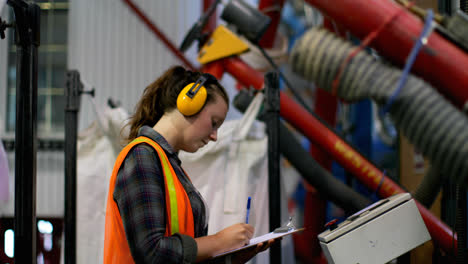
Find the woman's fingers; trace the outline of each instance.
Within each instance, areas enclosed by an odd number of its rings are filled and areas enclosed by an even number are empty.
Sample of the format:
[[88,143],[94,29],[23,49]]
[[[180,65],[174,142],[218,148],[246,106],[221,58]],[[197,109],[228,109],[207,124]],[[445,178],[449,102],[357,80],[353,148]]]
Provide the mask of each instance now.
[[239,223],[234,225],[233,225],[226,228],[217,233],[216,235],[225,246],[226,244],[226,250],[237,248],[244,245],[248,244],[253,235],[254,231],[253,226],[243,223]]

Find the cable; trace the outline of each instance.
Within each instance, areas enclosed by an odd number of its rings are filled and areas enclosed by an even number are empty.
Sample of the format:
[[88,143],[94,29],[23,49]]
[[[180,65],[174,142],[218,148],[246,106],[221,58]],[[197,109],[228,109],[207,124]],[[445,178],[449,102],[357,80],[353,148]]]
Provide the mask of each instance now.
[[395,91],[390,97],[386,105],[382,109],[381,114],[387,113],[393,103],[400,92],[403,86],[405,85],[411,68],[414,63],[417,56],[423,45],[427,44],[427,38],[432,32],[435,26],[433,19],[433,13],[432,9],[429,9],[426,16],[425,23],[424,27],[415,45],[412,49],[409,56],[406,61],[402,74],[398,83],[397,89]]

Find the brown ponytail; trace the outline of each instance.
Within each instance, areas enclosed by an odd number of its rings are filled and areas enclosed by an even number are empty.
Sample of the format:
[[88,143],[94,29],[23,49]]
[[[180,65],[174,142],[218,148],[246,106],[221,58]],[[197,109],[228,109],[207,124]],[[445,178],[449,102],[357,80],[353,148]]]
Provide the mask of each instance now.
[[[182,89],[191,82],[196,82],[202,73],[189,71],[180,66],[174,66],[170,68],[161,76],[152,83],[146,87],[140,100],[136,106],[135,111],[127,125],[130,126],[128,141],[129,142],[137,137],[139,129],[145,125],[153,127],[158,122],[165,112],[173,110],[176,106],[177,97]],[[205,85],[208,94],[207,99],[207,103],[213,100],[215,94],[220,95],[229,107],[229,98],[224,88],[216,81]]]

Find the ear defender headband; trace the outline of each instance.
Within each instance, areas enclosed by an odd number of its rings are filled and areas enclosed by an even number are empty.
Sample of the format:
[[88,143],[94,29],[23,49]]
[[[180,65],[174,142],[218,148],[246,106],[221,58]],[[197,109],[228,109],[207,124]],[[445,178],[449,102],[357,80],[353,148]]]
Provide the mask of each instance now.
[[179,94],[177,100],[177,108],[183,115],[187,116],[191,116],[197,114],[203,107],[206,101],[207,97],[207,90],[203,85],[210,80],[216,80],[212,75],[204,73],[200,76],[195,83],[191,83],[185,86]]

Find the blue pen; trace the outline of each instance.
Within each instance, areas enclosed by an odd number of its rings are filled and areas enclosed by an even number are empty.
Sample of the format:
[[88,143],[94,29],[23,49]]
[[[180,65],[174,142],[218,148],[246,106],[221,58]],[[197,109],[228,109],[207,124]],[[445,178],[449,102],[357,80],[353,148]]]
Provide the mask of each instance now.
[[251,198],[250,196],[248,198],[247,205],[246,220],[247,225],[249,222],[250,204],[251,206]]

